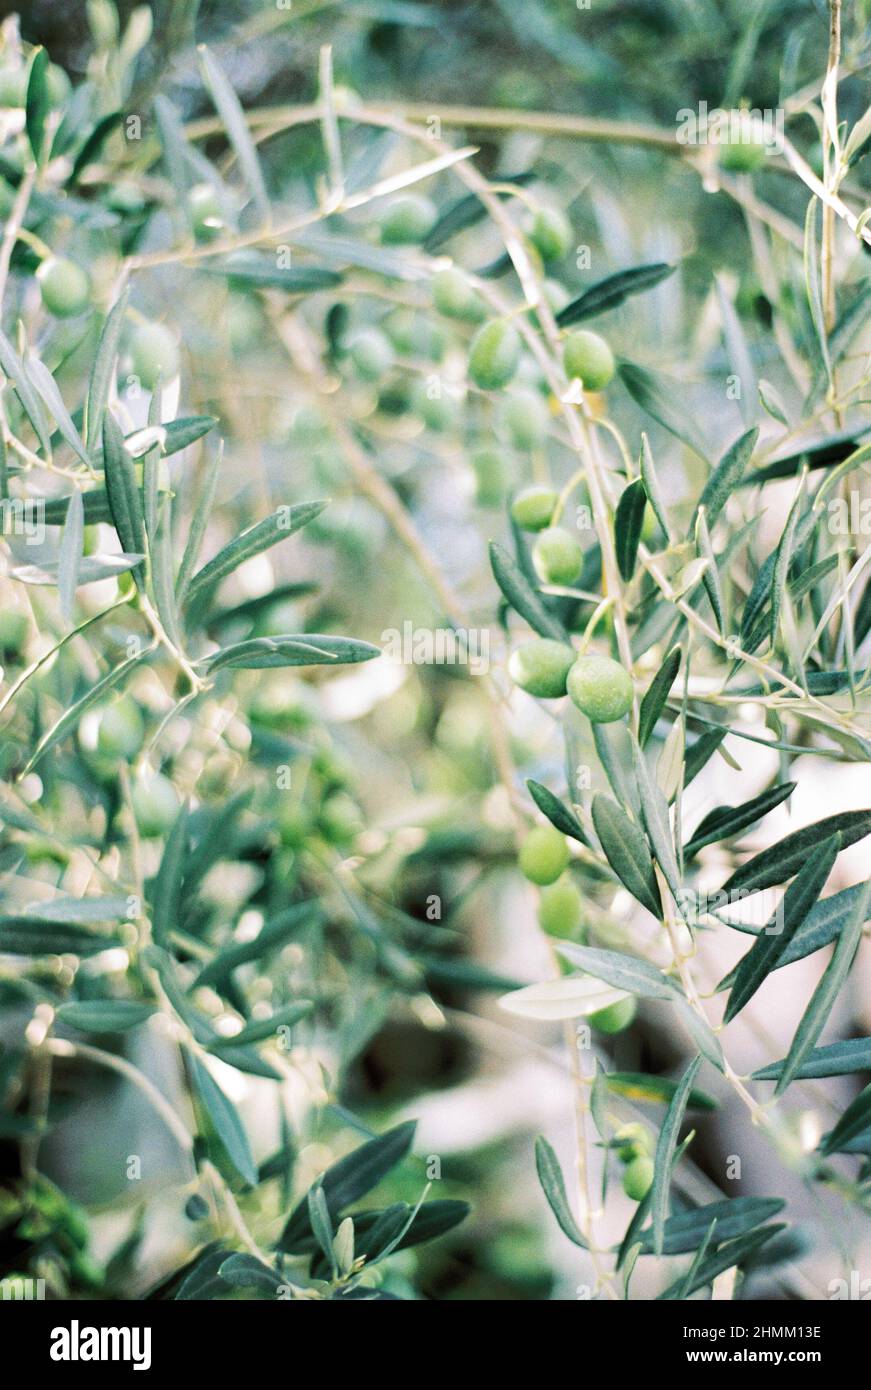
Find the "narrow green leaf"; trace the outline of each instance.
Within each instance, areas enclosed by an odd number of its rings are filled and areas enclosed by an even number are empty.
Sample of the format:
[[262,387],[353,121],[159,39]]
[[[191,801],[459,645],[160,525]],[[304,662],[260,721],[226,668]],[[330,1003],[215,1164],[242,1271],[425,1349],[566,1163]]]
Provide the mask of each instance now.
[[662,792],[652,779],[644,753],[637,742],[633,742],[634,763],[644,825],[654,856],[664,875],[673,896],[679,901],[681,893],[681,883],[669,819],[668,804]]
[[250,1023],[239,1032],[219,1039],[210,1045],[209,1051],[220,1053],[227,1046],[237,1047],[246,1046],[278,1037],[280,1029],[290,1028],[311,1012],[314,1006],[310,1000],[298,1000],[275,1011],[269,1018]]
[[58,591],[61,614],[67,624],[72,625],[74,621],[75,595],[79,580],[79,571],[83,553],[84,537],[84,514],[81,493],[76,491],[71,496],[61,539],[58,563]]
[[218,477],[223,458],[223,441],[211,459],[206,461],[205,474],[188,531],[188,537],[176,580],[175,589],[177,603],[181,603],[185,598],[192,574],[197,561],[214,500]]
[[578,1227],[569,1205],[563,1176],[559,1161],[551,1145],[544,1136],[538,1135],[535,1141],[535,1157],[536,1169],[541,1187],[560,1228],[570,1241],[585,1250],[590,1246]]
[[800,1022],[779,1077],[775,1095],[781,1094],[797,1076],[811,1053],[853,964],[871,904],[871,880],[864,885],[839,936],[835,950]]
[[[785,1229],[784,1222],[760,1228],[719,1247],[717,1251],[702,1262],[690,1282],[685,1278],[678,1280],[658,1296],[659,1300],[674,1300],[680,1291],[681,1297],[686,1298],[713,1281],[720,1274],[746,1260],[781,1231]],[[722,1234],[719,1224],[717,1230],[718,1240]]]
[[655,1155],[651,1205],[654,1253],[658,1255],[663,1253],[664,1233],[667,1216],[671,1182],[672,1164],[691,1089],[702,1060],[701,1056],[697,1056],[686,1069],[669,1104],[659,1135]]
[[809,201],[806,214],[804,244],[804,265],[806,292],[812,320],[816,332],[821,358],[829,384],[832,384],[832,369],[824,311],[817,240],[817,198],[813,195]]
[[527,580],[506,550],[496,542],[491,542],[489,547],[492,570],[497,583],[508,603],[540,636],[565,642],[569,639],[562,625],[547,609],[541,597]]
[[716,752],[729,732],[726,727],[718,729],[710,729],[701,735],[691,744],[686,748],[684,775],[684,788],[689,785]]
[[760,819],[791,796],[797,784],[793,782],[786,782],[769,789],[751,800],[736,807],[719,807],[712,811],[700,822],[693,835],[684,848],[684,859],[692,858],[703,846],[733,837]]
[[[717,1219],[717,1235],[720,1242],[735,1239],[762,1225],[782,1210],[786,1204],[783,1199],[755,1197],[732,1198],[677,1212],[668,1218],[663,1227],[662,1254],[669,1256],[695,1251],[713,1219]],[[654,1231],[649,1226],[640,1236],[644,1254],[654,1254]]]
[[662,905],[649,848],[642,832],[613,801],[601,793],[593,797],[591,810],[594,826],[606,859],[620,881],[633,897],[657,918],[661,917]]
[[95,454],[103,436],[103,420],[114,381],[121,334],[127,307],[128,291],[125,290],[113,306],[106,319],[91,369],[85,406],[83,430],[86,448],[89,454]]
[[740,319],[726,291],[722,278],[716,274],[715,279],[717,297],[721,316],[726,353],[732,374],[737,378],[740,392],[739,399],[741,414],[745,427],[751,426],[757,414],[757,404],[758,386],[752,358]]
[[638,738],[642,748],[646,745],[653,731],[667,700],[681,665],[681,649],[675,646],[666,656],[644,696],[640,705]]
[[[709,1248],[714,1238],[717,1226],[717,1219],[714,1217],[695,1255],[684,1279],[671,1287],[677,1289],[672,1296],[676,1301],[682,1301],[689,1297],[689,1293],[695,1286],[695,1281],[703,1265]],[[669,1291],[661,1296],[665,1299]]]
[[[612,1072],[604,1075],[604,1081],[608,1089],[621,1096],[633,1101],[669,1104],[675,1093],[679,1084],[669,1078],[650,1076],[642,1073],[624,1072]],[[688,1097],[687,1104],[689,1108],[711,1111],[718,1107],[719,1101],[699,1089],[691,1089]]]
[[330,1268],[333,1278],[336,1273],[335,1253],[333,1249],[333,1240],[334,1232],[326,1197],[320,1182],[316,1182],[310,1189],[307,1195],[309,1221],[316,1240]]
[[[406,1122],[362,1145],[331,1166],[323,1175],[322,1184],[331,1218],[334,1222],[345,1208],[358,1200],[379,1183],[409,1152],[414,1137],[415,1122]],[[286,1223],[278,1247],[290,1253],[298,1253],[312,1233],[307,1203],[303,1198]]]
[[26,363],[27,373],[32,381],[54,419],[63,440],[85,464],[90,464],[90,460],[54,379],[42,361],[33,354],[29,354]]
[[256,638],[230,646],[208,658],[206,669],[211,673],[226,667],[237,669],[262,669],[284,667],[351,664],[369,660],[381,656],[381,651],[377,646],[361,640],[330,635],[305,633],[271,638]]
[[132,670],[151,654],[153,646],[129,658],[107,674],[95,686],[63,713],[53,726],[42,737],[22,774],[26,775],[45,754],[77,726],[86,711],[102,701],[108,693],[123,684]]
[[579,946],[572,943],[558,942],[555,949],[574,966],[617,989],[626,991],[646,998],[674,1000],[674,985],[654,965],[640,958],[609,950]]
[[706,460],[706,446],[689,414],[679,403],[684,393],[683,385],[630,361],[623,360],[618,363],[619,374],[628,391],[640,408],[692,449],[702,460]]
[[840,836],[833,834],[811,852],[784,896],[782,902],[739,965],[724,1015],[724,1022],[729,1022],[749,1002],[785,950],[790,940],[819,897],[841,848]]
[[706,508],[701,506],[697,510],[695,540],[699,557],[708,562],[702,576],[702,582],[710,602],[719,631],[723,634],[724,626],[724,613],[722,593],[717,557],[714,551],[707,522]]
[[622,493],[615,512],[615,543],[618,566],[623,581],[629,583],[634,572],[644,519],[647,498],[644,484],[641,477],[628,484]]
[[198,52],[203,79],[225,128],[230,143],[233,148],[250,195],[256,207],[261,224],[267,223],[270,215],[270,205],[256,148],[249,132],[244,112],[237,96],[218,62],[205,45],[198,45]]
[[279,1295],[279,1291],[286,1286],[284,1277],[252,1255],[246,1252],[237,1252],[223,1259],[219,1266],[218,1273],[221,1280],[232,1288],[256,1290],[266,1298],[276,1299]]
[[758,426],[754,426],[741,435],[729,448],[712,471],[704,487],[696,509],[705,507],[708,529],[713,529],[729,497],[739,486],[756,444],[759,432]]
[[[124,447],[123,436],[113,416],[107,409],[103,418],[103,456],[107,496],[114,526],[125,552],[148,554],[148,545],[141,497],[132,460]],[[144,586],[144,569],[139,565],[133,573],[140,588]]]
[[87,956],[116,947],[120,944],[117,938],[99,934],[74,923],[60,922],[52,918],[26,914],[0,915],[0,954],[24,956],[59,955],[69,954]]
[[819,1146],[820,1152],[825,1155],[847,1151],[847,1146],[871,1129],[871,1085],[869,1085],[853,1100],[843,1113],[835,1126],[824,1137]]
[[194,988],[208,985],[219,988],[235,969],[251,961],[265,961],[269,956],[288,942],[295,939],[318,918],[318,907],[313,901],[294,904],[265,923],[256,937],[249,941],[232,943],[222,948],[202,969],[194,982]]
[[43,162],[45,153],[46,122],[51,108],[47,77],[49,63],[48,54],[42,46],[34,50],[29,65],[26,91],[25,112],[25,122],[27,135],[35,163],[40,166]]
[[257,1185],[257,1170],[253,1160],[247,1135],[236,1110],[204,1065],[193,1052],[187,1049],[186,1054],[194,1089],[232,1164],[244,1181],[252,1186]]
[[243,258],[236,258],[223,264],[216,264],[206,267],[208,273],[225,277],[232,286],[241,289],[249,288],[277,289],[289,294],[302,294],[335,287],[342,283],[343,275],[331,268],[314,265],[289,265],[285,268],[277,266],[274,258],[253,255]]
[[588,839],[574,813],[546,787],[533,779],[528,779],[526,785],[537,806],[552,824],[564,834],[588,846]]
[[563,328],[604,313],[622,304],[627,298],[653,288],[674,273],[677,266],[661,262],[629,268],[605,277],[559,311],[556,317],[557,326]]
[[44,414],[39,397],[36,393],[23,362],[5,335],[0,331],[0,368],[11,383],[23,409],[33,428],[46,459],[51,459],[51,445]]
[[155,1013],[155,1007],[150,1004],[129,1000],[100,999],[71,1002],[61,1005],[56,1012],[60,1021],[83,1032],[98,1033],[110,1033],[126,1031],[140,1025]]
[[647,433],[642,432],[639,464],[641,477],[643,481],[646,495],[667,540],[671,539],[672,533]]
[[[867,1036],[813,1048],[793,1072],[791,1080],[815,1079],[871,1071],[871,1038]],[[759,1069],[753,1073],[753,1080],[779,1080],[783,1074],[787,1059],[782,1059]]]
[[154,941],[161,945],[165,944],[170,932],[179,925],[184,863],[187,857],[188,837],[189,806],[186,801],[181,806],[166,840],[159,868],[152,888],[152,933]]
[[769,634],[772,648],[776,645],[782,604],[787,585],[790,566],[792,561],[796,529],[804,502],[804,474],[792,503],[782,535],[777,548],[770,592],[770,621]]
[[[423,244],[426,251],[431,254],[438,249],[451,237],[483,220],[487,215],[487,210],[476,193],[465,195],[447,207],[440,215],[428,234]],[[533,181],[536,176],[535,171],[530,170],[515,174],[499,175],[499,183],[523,186]]]
[[797,872],[806,860],[809,852],[829,836],[840,834],[842,848],[847,848],[871,833],[871,809],[838,813],[794,832],[740,866],[723,887],[723,892],[730,893],[739,888],[749,892],[755,892],[785,882]]
[[94,126],[76,154],[66,185],[68,190],[74,190],[87,166],[97,158],[110,134],[123,120],[125,111],[115,110],[101,117]]
[[152,583],[159,617],[167,634],[178,649],[183,650],[184,646],[176,600],[173,570],[173,560],[171,534],[171,516],[168,498],[162,514],[157,524],[157,531],[152,541],[150,536]]
[[201,598],[207,595],[225,578],[247,560],[294,534],[323,512],[326,502],[309,502],[290,506],[282,506],[269,516],[244,531],[234,540],[225,546],[193,576],[187,588],[186,603],[192,606]]

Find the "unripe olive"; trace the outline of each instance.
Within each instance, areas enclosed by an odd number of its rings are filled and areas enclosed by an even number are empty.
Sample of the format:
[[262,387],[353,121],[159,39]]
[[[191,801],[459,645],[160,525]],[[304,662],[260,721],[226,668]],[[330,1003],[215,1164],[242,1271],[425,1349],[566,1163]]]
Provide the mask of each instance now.
[[28,619],[24,613],[8,609],[0,609],[0,657],[6,658],[20,653],[25,645],[29,629]]
[[550,824],[535,826],[525,838],[519,852],[519,865],[524,876],[532,882],[541,886],[554,883],[561,875],[569,863],[570,855],[565,837]]
[[509,469],[502,454],[494,449],[480,449],[472,456],[471,461],[476,483],[475,501],[482,507],[498,506],[503,502],[509,478]]
[[549,526],[558,500],[557,493],[552,489],[542,485],[532,485],[521,490],[512,501],[511,514],[518,526],[527,531],[539,531]]
[[346,792],[338,791],[325,798],[318,815],[318,826],[327,841],[333,844],[342,845],[354,839],[364,827],[358,806]]
[[432,282],[433,303],[436,309],[445,316],[468,322],[480,323],[486,315],[486,307],[461,271],[452,266],[434,274]]
[[47,310],[56,317],[71,317],[84,311],[90,305],[90,281],[85,271],[72,260],[48,256],[40,265],[36,273],[43,303]]
[[572,534],[562,527],[554,526],[547,528],[540,533],[533,548],[533,561],[536,571],[543,582],[561,585],[570,585],[576,582],[583,570],[584,554],[579,542]]
[[569,335],[564,344],[563,357],[565,372],[569,380],[580,379],[585,391],[601,391],[612,379],[615,372],[615,361],[608,343],[599,335],[589,330],[577,330]]
[[144,724],[138,707],[133,700],[123,695],[119,700],[104,709],[100,715],[97,736],[97,751],[108,759],[134,759],[141,749],[144,739]]
[[220,230],[223,223],[220,203],[214,186],[207,182],[196,184],[189,192],[187,201],[188,209],[195,235],[204,240],[214,237]]
[[634,1019],[637,1011],[637,1000],[631,995],[590,1015],[589,1020],[591,1025],[600,1032],[610,1035],[616,1034],[622,1031],[630,1025]]
[[393,365],[394,355],[389,340],[378,328],[363,329],[354,337],[349,350],[351,359],[360,377],[369,381],[376,381],[387,373]]
[[654,1164],[651,1158],[644,1155],[639,1155],[631,1160],[624,1171],[622,1181],[623,1189],[627,1196],[637,1202],[641,1202],[647,1195],[652,1185],[654,1177]]
[[279,833],[282,845],[289,849],[297,850],[303,846],[312,833],[313,826],[310,816],[300,803],[288,802],[286,798],[282,798],[277,817]]
[[530,239],[545,262],[560,260],[566,256],[573,242],[573,229],[564,212],[556,208],[541,207],[536,211],[529,233]]
[[535,639],[517,648],[509,658],[509,673],[513,681],[528,693],[539,698],[559,698],[565,695],[567,676],[575,661],[576,654],[572,648],[566,644],[550,639]]
[[529,451],[541,445],[546,438],[549,421],[549,414],[546,402],[538,391],[530,388],[516,388],[500,404],[498,415],[500,423],[517,449]]
[[447,340],[442,325],[433,320],[432,316],[423,312],[402,308],[388,315],[383,324],[384,330],[397,352],[407,356],[418,356],[434,361],[440,361],[444,355]]
[[503,387],[514,377],[520,358],[520,338],[513,326],[503,319],[496,319],[484,324],[478,331],[471,345],[468,367],[469,377],[480,390],[495,390]]
[[633,706],[633,686],[630,676],[619,663],[604,655],[590,654],[579,657],[568,674],[567,685],[568,693],[573,703],[594,723],[609,723],[623,718]]
[[573,939],[578,933],[582,919],[582,900],[579,891],[567,874],[555,882],[543,888],[539,898],[538,919],[541,929],[551,936],[563,939]]
[[766,159],[767,149],[763,128],[746,113],[737,121],[737,128],[733,129],[730,123],[729,138],[720,145],[719,160],[721,167],[731,172],[753,172],[762,166]]
[[637,1122],[629,1122],[617,1130],[614,1136],[614,1144],[621,1162],[628,1163],[640,1155],[650,1155],[652,1148],[651,1135],[645,1126]]
[[442,389],[435,390],[427,380],[419,379],[415,383],[412,393],[412,404],[415,412],[431,430],[440,432],[449,428],[455,423],[457,416],[457,402]]
[[166,325],[155,322],[142,322],[136,324],[130,336],[129,342],[132,370],[146,390],[153,390],[159,379],[164,386],[178,375],[179,369],[179,355],[175,336]]
[[424,240],[432,228],[436,218],[436,209],[429,199],[417,194],[407,194],[395,199],[386,210],[380,225],[380,236],[383,244],[403,244],[418,243]]
[[171,828],[177,816],[180,803],[178,795],[171,781],[161,773],[141,775],[132,787],[131,797],[134,814],[140,834],[147,838],[163,835]]

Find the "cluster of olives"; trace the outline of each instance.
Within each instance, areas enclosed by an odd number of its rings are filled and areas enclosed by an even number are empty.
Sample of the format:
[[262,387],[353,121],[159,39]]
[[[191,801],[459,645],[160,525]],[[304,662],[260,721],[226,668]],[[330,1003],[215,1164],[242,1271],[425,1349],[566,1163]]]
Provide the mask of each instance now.
[[652,1185],[654,1176],[654,1165],[652,1157],[652,1139],[649,1131],[641,1123],[632,1122],[621,1127],[616,1133],[613,1140],[620,1161],[625,1165],[622,1180],[622,1184],[625,1194],[636,1202],[641,1202],[647,1195]]
[[528,693],[540,698],[559,698],[567,694],[575,706],[593,723],[609,723],[622,719],[631,709],[634,697],[632,681],[624,667],[610,657],[595,653],[577,654],[570,645],[556,640],[541,638],[524,643],[513,652],[509,661],[509,672],[514,682]]

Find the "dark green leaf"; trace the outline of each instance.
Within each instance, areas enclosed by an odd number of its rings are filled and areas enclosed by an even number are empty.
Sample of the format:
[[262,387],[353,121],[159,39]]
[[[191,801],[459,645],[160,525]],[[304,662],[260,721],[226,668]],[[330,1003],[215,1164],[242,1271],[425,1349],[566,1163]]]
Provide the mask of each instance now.
[[311,502],[290,506],[282,506],[262,521],[249,528],[222,549],[193,576],[187,589],[186,601],[190,606],[209,593],[226,577],[247,560],[294,534],[322,512],[326,504],[322,502]]
[[146,649],[123,662],[112,670],[89,691],[62,714],[53,726],[43,736],[33,753],[22,775],[26,775],[49,750],[77,726],[86,711],[101,702],[108,693],[122,685],[133,669],[150,655],[151,649]]
[[655,966],[640,958],[609,950],[581,946],[565,942],[556,942],[556,949],[570,964],[618,989],[649,998],[673,1001],[675,994],[674,985]]
[[681,649],[675,646],[667,655],[645,694],[640,704],[638,738],[642,748],[646,745],[654,729],[667,700],[681,664]]
[[604,278],[567,305],[555,316],[558,327],[566,327],[605,312],[618,306],[631,296],[652,288],[674,273],[676,266],[665,263],[653,263],[623,270]]
[[66,186],[70,190],[75,188],[88,165],[99,155],[106,140],[123,119],[125,113],[119,109],[103,116],[98,120],[76,155]]
[[200,1060],[189,1050],[187,1056],[194,1088],[233,1166],[245,1181],[254,1187],[257,1182],[257,1171],[252,1157],[248,1139],[237,1111]]
[[871,1128],[871,1085],[868,1085],[853,1101],[846,1109],[833,1129],[825,1135],[819,1146],[821,1154],[827,1155],[845,1151],[847,1146]]
[[592,801],[592,819],[605,857],[618,878],[632,895],[657,918],[661,917],[662,905],[649,848],[642,832],[615,803],[602,794],[597,794]]
[[[620,1072],[605,1073],[605,1083],[609,1090],[632,1101],[659,1103],[669,1103],[677,1089],[677,1083],[668,1078],[650,1076],[642,1073]],[[708,1094],[698,1089],[691,1089],[686,1105],[690,1108],[709,1111],[717,1108],[719,1102]]]
[[0,916],[0,954],[24,956],[65,955],[89,956],[119,946],[118,938],[99,934],[73,923],[60,922],[52,918],[25,914]]
[[186,801],[180,808],[166,841],[158,872],[152,888],[152,933],[155,943],[165,944],[170,932],[179,925],[181,910],[182,878],[185,860],[187,855],[189,808]]
[[125,1031],[138,1026],[154,1014],[156,1008],[152,1005],[130,1000],[99,999],[70,1002],[61,1006],[56,1012],[60,1021],[83,1032],[100,1033],[109,1033]]
[[[871,1071],[871,1037],[862,1037],[811,1049],[794,1071],[791,1079],[798,1080],[815,1079]],[[786,1058],[761,1068],[753,1073],[753,1080],[778,1080],[783,1073]]]
[[841,812],[794,832],[740,866],[723,887],[723,891],[729,893],[739,888],[748,892],[755,892],[785,882],[795,874],[805,861],[809,852],[824,839],[835,834],[841,835],[841,848],[847,848],[871,833],[871,810]]
[[625,386],[640,408],[687,445],[705,461],[707,451],[705,443],[697,431],[693,420],[680,403],[685,391],[683,385],[639,365],[624,360],[619,363],[618,370]]
[[[141,496],[132,459],[125,449],[121,431],[110,412],[106,410],[103,421],[103,456],[107,496],[114,525],[124,552],[147,554],[148,546]],[[138,584],[142,587],[144,575],[141,565],[134,572]]]
[[763,817],[789,797],[798,785],[793,782],[787,782],[770,789],[738,807],[718,807],[705,816],[684,848],[685,859],[693,857],[703,846],[733,837]]
[[702,1056],[697,1056],[688,1066],[675,1090],[670,1102],[660,1130],[655,1155],[653,1184],[651,1192],[651,1210],[655,1253],[660,1256],[663,1252],[664,1232],[667,1217],[672,1168],[678,1140],[693,1082],[701,1064]]
[[494,577],[508,603],[540,636],[563,642],[569,640],[563,626],[546,608],[539,593],[532,587],[506,550],[496,542],[490,542],[490,558]]
[[[761,1228],[724,1245],[701,1262],[692,1279],[688,1281],[685,1277],[677,1281],[657,1297],[661,1300],[675,1299],[679,1293],[682,1298],[689,1298],[692,1294],[713,1281],[718,1275],[746,1260],[781,1231],[785,1229],[784,1222]],[[719,1222],[715,1231],[718,1239],[722,1234]]]
[[729,448],[712,471],[701,494],[697,508],[705,508],[708,528],[712,530],[728,498],[739,486],[758,439],[759,429],[756,425],[739,437]]
[[539,1135],[535,1142],[535,1162],[539,1181],[552,1211],[563,1233],[577,1246],[588,1250],[588,1243],[578,1227],[568,1202],[563,1174],[557,1157],[551,1145],[544,1136]]
[[51,109],[51,105],[47,77],[49,63],[48,54],[44,48],[38,47],[34,51],[30,61],[27,81],[25,110],[26,114],[26,131],[34,160],[38,166],[42,164],[45,152],[46,121]]
[[[487,209],[476,194],[468,194],[448,206],[441,214],[429,232],[424,242],[424,249],[431,253],[438,249],[452,236],[483,220],[487,214]],[[499,182],[523,186],[532,181],[536,176],[534,171],[526,171],[515,175],[499,175]]]
[[224,667],[251,669],[321,665],[353,664],[379,657],[382,653],[377,646],[360,640],[330,635],[306,633],[272,638],[256,638],[225,648],[208,658],[207,670],[212,673]]
[[94,455],[103,436],[103,421],[115,375],[121,334],[127,307],[128,292],[125,290],[113,306],[106,319],[90,373],[84,416],[84,436],[86,448],[90,454]]
[[589,842],[575,814],[546,787],[533,779],[527,779],[527,787],[537,806],[552,824],[564,834],[588,846]]
[[[786,1202],[778,1198],[738,1197],[708,1204],[704,1206],[679,1212],[669,1217],[664,1226],[662,1252],[666,1255],[675,1255],[694,1251],[704,1236],[713,1219],[717,1219],[717,1238],[719,1242],[735,1239],[764,1224],[784,1208]],[[653,1228],[648,1228],[640,1236],[643,1252],[648,1255],[654,1252]]]
[[647,501],[643,480],[639,478],[628,484],[621,495],[615,514],[615,539],[618,567],[623,580],[628,583],[631,579],[635,569],[638,547],[640,541]]

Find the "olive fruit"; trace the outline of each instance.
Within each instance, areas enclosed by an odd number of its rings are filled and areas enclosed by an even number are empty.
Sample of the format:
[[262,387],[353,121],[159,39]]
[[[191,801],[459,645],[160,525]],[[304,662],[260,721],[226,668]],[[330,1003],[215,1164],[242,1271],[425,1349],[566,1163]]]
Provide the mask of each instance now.
[[619,663],[608,657],[589,653],[578,658],[568,674],[567,689],[572,702],[594,723],[611,723],[624,717],[633,705],[633,686],[629,674]]
[[631,995],[590,1015],[589,1019],[590,1023],[597,1031],[610,1035],[616,1034],[622,1031],[632,1023],[637,1011],[637,1000]]
[[622,1181],[623,1189],[627,1196],[637,1202],[641,1202],[647,1195],[652,1185],[654,1177],[654,1164],[651,1158],[645,1155],[639,1155],[631,1160],[624,1171]]
[[563,259],[567,254],[573,242],[573,230],[568,218],[559,208],[540,207],[535,213],[529,232],[529,238],[545,263]]
[[219,232],[223,222],[221,209],[216,190],[212,184],[206,182],[195,185],[189,192],[187,201],[189,214],[196,238],[205,240],[213,237]]
[[442,389],[432,390],[429,381],[420,378],[414,385],[411,397],[413,409],[429,429],[438,432],[448,429],[455,423],[457,416],[456,401]]
[[519,852],[519,864],[522,872],[527,879],[540,886],[552,884],[560,877],[568,865],[570,856],[566,838],[550,824],[535,826],[525,838]]
[[308,813],[300,803],[290,802],[285,805],[286,797],[280,806],[277,818],[280,838],[282,844],[285,848],[296,850],[302,847],[312,832],[312,822]]
[[325,839],[332,844],[342,845],[354,839],[364,827],[358,806],[346,792],[336,791],[327,796],[321,806],[318,816],[318,826]]
[[51,256],[42,261],[36,273],[44,306],[53,316],[64,318],[82,313],[90,304],[90,281],[85,271],[72,260]]
[[539,392],[529,388],[515,390],[501,402],[498,414],[499,421],[515,448],[528,451],[541,445],[546,437],[549,421],[547,404]]
[[375,381],[384,376],[393,365],[394,355],[389,340],[379,329],[372,328],[362,330],[354,337],[349,349],[351,359],[359,376],[368,381]]
[[380,236],[383,244],[406,244],[422,242],[430,231],[436,219],[436,210],[430,199],[414,194],[406,194],[394,200],[387,209],[380,223]]
[[147,838],[163,835],[171,828],[177,816],[180,803],[178,795],[171,781],[162,773],[142,774],[133,786],[131,796],[134,814],[140,834]]
[[615,372],[615,360],[608,343],[599,335],[589,330],[578,330],[571,333],[565,342],[563,350],[564,369],[569,380],[580,379],[585,391],[601,391],[612,379]]
[[165,385],[177,376],[179,369],[179,354],[175,337],[169,328],[160,323],[148,321],[137,323],[130,336],[129,345],[132,371],[146,390],[153,390],[159,380]]
[[468,322],[480,323],[486,315],[485,305],[461,271],[453,267],[449,267],[435,274],[432,281],[433,306],[444,316]]
[[542,930],[551,936],[563,939],[571,939],[577,935],[582,922],[582,900],[579,891],[568,875],[564,875],[555,882],[543,888],[540,896],[538,910],[538,920]]
[[556,492],[552,489],[542,485],[532,485],[521,490],[512,501],[511,514],[513,519],[521,529],[529,531],[539,531],[549,526],[558,500]]
[[434,361],[441,361],[446,347],[446,337],[442,325],[423,312],[402,308],[394,311],[388,315],[383,324],[386,333],[397,352],[407,356],[418,356]]
[[141,749],[144,738],[144,724],[138,707],[131,698],[124,696],[104,709],[100,715],[96,743],[97,751],[108,759],[134,759]]
[[479,505],[485,507],[501,505],[504,498],[509,477],[509,471],[502,454],[498,450],[485,448],[476,451],[471,458],[471,464],[476,483],[475,500]]
[[575,662],[576,652],[566,644],[550,639],[535,639],[520,646],[510,656],[508,669],[512,680],[526,692],[539,698],[559,698],[565,695],[568,674]]
[[503,387],[514,377],[520,358],[520,338],[513,326],[504,319],[496,319],[488,322],[479,329],[471,344],[468,367],[469,376],[476,387],[482,390],[495,390]]
[[17,611],[6,609],[0,609],[0,657],[5,658],[19,654],[23,648],[27,638],[29,627],[27,618],[25,614]]
[[719,162],[721,167],[731,172],[753,172],[762,166],[768,154],[762,127],[746,115],[738,121],[737,127],[731,123],[728,138],[721,144],[719,152]]
[[533,547],[533,561],[536,571],[543,582],[561,585],[570,585],[576,582],[583,568],[584,554],[579,542],[571,533],[562,527],[550,526],[540,533]]
[[651,1151],[651,1135],[645,1126],[637,1122],[629,1122],[616,1131],[614,1138],[614,1144],[617,1150],[618,1156],[622,1162],[628,1163],[640,1155],[649,1155]]

